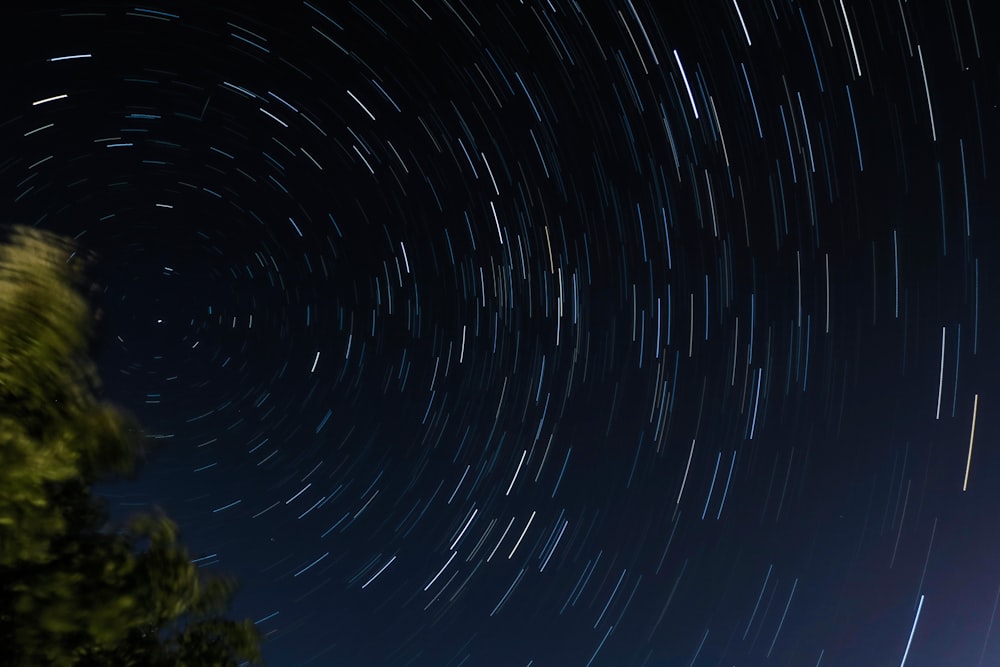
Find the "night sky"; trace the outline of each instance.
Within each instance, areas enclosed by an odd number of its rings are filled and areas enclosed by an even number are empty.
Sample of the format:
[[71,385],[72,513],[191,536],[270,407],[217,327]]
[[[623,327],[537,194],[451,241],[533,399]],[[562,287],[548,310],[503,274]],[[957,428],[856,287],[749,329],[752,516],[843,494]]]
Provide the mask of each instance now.
[[116,516],[157,505],[178,521],[197,564],[243,581],[231,613],[257,621],[269,665],[363,667],[984,666],[1000,664],[1000,442],[997,319],[1000,146],[1000,13],[989,0],[690,0],[510,0],[163,2],[154,5],[31,1],[1,17],[0,170],[6,221],[67,233],[97,257],[93,294],[102,311],[96,351],[106,395],[142,421],[153,453],[136,481],[104,488]]

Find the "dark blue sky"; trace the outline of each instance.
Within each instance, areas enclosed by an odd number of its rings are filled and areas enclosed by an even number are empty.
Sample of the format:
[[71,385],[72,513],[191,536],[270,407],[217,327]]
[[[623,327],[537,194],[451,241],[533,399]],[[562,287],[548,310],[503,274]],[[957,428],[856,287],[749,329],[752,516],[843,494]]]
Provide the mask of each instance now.
[[611,667],[767,665],[991,665],[1000,660],[994,622],[1000,583],[995,517],[1000,506],[994,297],[997,286],[998,19],[991,3],[970,0],[894,3],[766,1],[650,2],[310,2],[277,3],[45,3],[6,15],[0,124],[9,221],[68,233],[101,257],[94,275],[103,314],[98,351],[107,396],[140,417],[155,453],[136,481],[106,488],[116,515],[158,504],[179,521],[193,555],[207,570],[235,573],[244,584],[233,611],[258,621],[269,665]]

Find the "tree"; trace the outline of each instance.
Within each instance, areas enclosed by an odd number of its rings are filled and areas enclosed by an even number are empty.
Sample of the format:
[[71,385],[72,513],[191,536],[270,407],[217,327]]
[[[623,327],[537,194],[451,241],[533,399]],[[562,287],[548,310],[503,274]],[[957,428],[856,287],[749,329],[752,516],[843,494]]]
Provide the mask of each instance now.
[[98,399],[99,381],[89,353],[94,317],[81,290],[87,259],[65,239],[31,229],[14,228],[0,250],[0,654],[9,666],[94,667],[112,665],[143,667],[227,667],[260,660],[259,636],[251,620],[234,621],[222,617],[236,586],[229,578],[201,576],[179,539],[177,525],[161,513],[139,514],[121,525],[109,525],[107,511],[91,491],[94,482],[134,473],[141,456],[139,427],[124,412]]

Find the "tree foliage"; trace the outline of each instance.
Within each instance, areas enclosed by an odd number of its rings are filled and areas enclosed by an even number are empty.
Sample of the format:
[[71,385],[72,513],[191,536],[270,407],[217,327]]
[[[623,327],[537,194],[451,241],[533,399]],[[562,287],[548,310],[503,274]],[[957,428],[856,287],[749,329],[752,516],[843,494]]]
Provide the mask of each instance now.
[[89,353],[94,317],[82,290],[85,260],[68,241],[34,230],[15,227],[0,248],[0,654],[7,666],[93,667],[111,665],[146,667],[226,667],[260,659],[259,638],[253,623],[222,618],[235,587],[231,579],[202,577],[179,539],[177,526],[163,514],[141,514],[118,526],[109,525],[104,506],[90,492],[98,480],[133,473],[139,460],[141,442],[137,425],[120,410],[98,399],[99,381]]

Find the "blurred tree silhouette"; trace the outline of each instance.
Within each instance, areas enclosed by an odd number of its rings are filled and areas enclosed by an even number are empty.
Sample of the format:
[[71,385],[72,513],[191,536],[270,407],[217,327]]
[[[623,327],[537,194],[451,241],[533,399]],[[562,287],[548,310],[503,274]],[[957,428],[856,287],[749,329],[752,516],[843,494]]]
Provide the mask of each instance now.
[[35,230],[17,227],[0,248],[0,657],[9,667],[103,667],[109,665],[144,667],[227,667],[260,660],[259,636],[251,620],[235,621],[221,617],[236,587],[229,578],[203,578],[178,540],[178,527],[163,514],[140,514],[121,526],[109,525],[105,508],[90,492],[95,481],[133,473],[141,455],[138,426],[120,410],[97,399],[98,379],[88,353],[93,323],[90,306],[80,290],[86,262],[69,241]]

